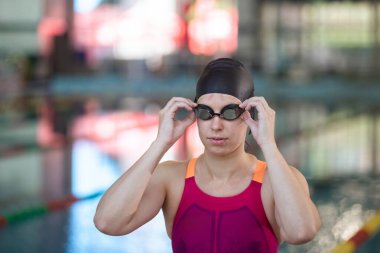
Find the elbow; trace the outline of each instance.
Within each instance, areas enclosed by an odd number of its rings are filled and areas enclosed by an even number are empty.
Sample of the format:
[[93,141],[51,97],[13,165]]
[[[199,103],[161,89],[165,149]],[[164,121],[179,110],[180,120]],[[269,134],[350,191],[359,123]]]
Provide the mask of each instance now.
[[289,244],[297,245],[304,244],[314,239],[316,234],[315,233],[307,232],[303,233],[305,232],[301,232],[295,235],[291,236],[290,236],[284,240]]
[[293,244],[299,245],[300,244],[304,244],[313,240],[315,237],[317,233],[318,232],[310,231],[306,231],[308,232],[303,232],[299,234],[296,238],[294,238]]
[[102,218],[97,215],[95,215],[93,219],[94,224],[97,229],[101,232],[108,235],[115,236],[125,235],[128,234],[128,231],[121,231],[123,230],[119,227],[115,227],[115,224],[119,224],[116,222],[109,222]]
[[99,215],[95,215],[93,219],[94,224],[97,229],[101,232],[105,234],[106,234],[110,235],[111,233],[110,228],[109,230],[109,225],[107,223],[103,218],[99,217]]
[[293,229],[294,233],[290,233],[292,234],[290,236],[286,238],[287,237],[284,238],[287,243],[292,244],[298,245],[300,244],[304,244],[311,241],[315,238],[319,231],[322,225],[321,220],[319,214],[315,215],[310,221],[310,222],[305,223],[302,225],[298,226],[298,229]]
[[313,240],[316,236],[320,228],[320,223],[319,223],[314,226],[308,227],[310,228],[305,228],[300,230],[296,233],[285,239],[285,240],[287,243],[297,245],[304,244]]

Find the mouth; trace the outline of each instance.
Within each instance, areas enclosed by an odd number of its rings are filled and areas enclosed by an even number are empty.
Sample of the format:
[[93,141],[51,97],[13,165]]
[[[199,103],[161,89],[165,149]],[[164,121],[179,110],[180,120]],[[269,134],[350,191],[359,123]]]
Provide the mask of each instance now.
[[210,137],[206,139],[210,140],[208,141],[215,145],[222,145],[226,142],[228,138],[216,137]]

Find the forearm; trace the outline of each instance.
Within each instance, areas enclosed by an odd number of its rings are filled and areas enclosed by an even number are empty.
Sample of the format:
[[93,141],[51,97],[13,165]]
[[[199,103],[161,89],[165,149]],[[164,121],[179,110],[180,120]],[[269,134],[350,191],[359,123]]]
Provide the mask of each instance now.
[[153,173],[159,162],[168,149],[167,146],[155,141],[137,162],[129,169],[108,189],[99,202],[94,220],[100,223],[112,224],[121,223],[127,223],[136,211]]
[[296,238],[304,236],[308,237],[315,234],[318,229],[319,229],[320,223],[318,212],[308,193],[304,189],[294,173],[287,163],[275,144],[271,144],[262,148],[264,156],[267,162],[268,172],[272,187],[274,197],[275,205],[281,220],[281,226],[284,232],[291,237]]

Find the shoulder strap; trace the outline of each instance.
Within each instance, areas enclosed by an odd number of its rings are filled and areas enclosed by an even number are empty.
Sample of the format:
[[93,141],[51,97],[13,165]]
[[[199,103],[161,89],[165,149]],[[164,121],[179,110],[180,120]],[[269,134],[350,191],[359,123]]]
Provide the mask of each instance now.
[[256,181],[257,182],[262,183],[263,181],[266,168],[266,162],[259,160],[257,160],[257,163],[255,171],[253,175],[252,180]]
[[[257,160],[257,163],[255,171],[253,175],[252,180],[262,183],[263,181],[264,176],[266,168],[266,162],[259,160]],[[186,174],[186,178],[194,177],[195,173],[195,164],[197,159],[196,158],[192,158],[189,162],[187,167]]]
[[192,158],[189,162],[187,167],[186,174],[186,178],[194,177],[195,173],[195,166],[196,158]]

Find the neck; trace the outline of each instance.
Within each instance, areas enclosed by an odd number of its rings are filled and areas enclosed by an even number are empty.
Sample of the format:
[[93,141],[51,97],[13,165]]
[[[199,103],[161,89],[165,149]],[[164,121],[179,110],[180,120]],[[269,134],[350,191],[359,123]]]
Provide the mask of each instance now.
[[249,166],[251,165],[255,157],[248,154],[241,150],[238,149],[231,153],[230,154],[221,156],[213,154],[209,152],[205,152],[201,157],[202,174],[204,174],[212,180],[224,181],[228,181],[230,179],[246,175],[250,170]]

